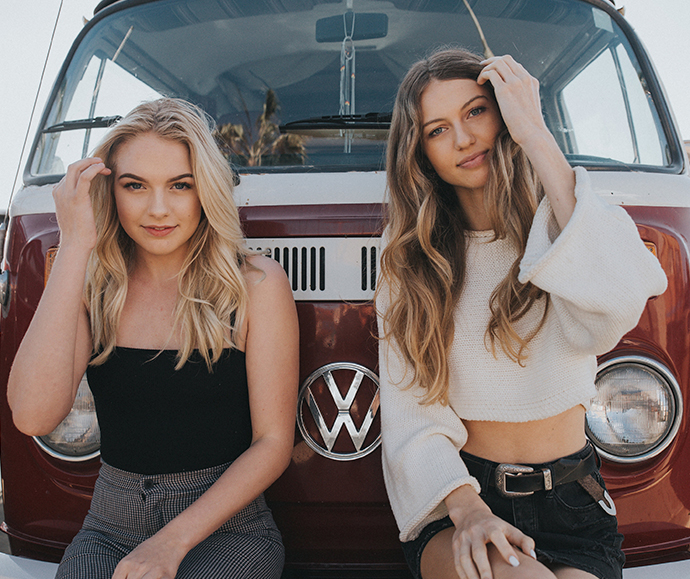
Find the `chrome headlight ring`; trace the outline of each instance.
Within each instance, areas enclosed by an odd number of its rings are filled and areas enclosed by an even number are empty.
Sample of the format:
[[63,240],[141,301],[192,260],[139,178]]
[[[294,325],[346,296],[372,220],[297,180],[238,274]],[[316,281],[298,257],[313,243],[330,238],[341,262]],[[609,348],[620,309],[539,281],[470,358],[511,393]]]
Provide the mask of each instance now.
[[613,462],[630,464],[645,461],[658,455],[670,445],[679,430],[683,414],[683,401],[679,384],[669,369],[655,360],[641,356],[621,356],[607,361],[598,367],[596,381],[598,393],[587,412],[586,429],[587,434],[597,448],[600,455]]
[[83,462],[100,456],[100,431],[95,412],[93,399],[85,374],[80,383],[76,398],[70,413],[50,434],[43,436],[34,436],[33,439],[42,451],[52,457],[68,462]]

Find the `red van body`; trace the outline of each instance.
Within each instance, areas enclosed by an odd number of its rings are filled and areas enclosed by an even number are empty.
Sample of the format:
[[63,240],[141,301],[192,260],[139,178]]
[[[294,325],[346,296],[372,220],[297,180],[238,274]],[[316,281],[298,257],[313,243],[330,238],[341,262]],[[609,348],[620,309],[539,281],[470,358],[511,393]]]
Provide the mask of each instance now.
[[[690,575],[690,429],[684,407],[690,393],[690,182],[687,157],[657,75],[636,35],[610,2],[601,0],[472,0],[470,14],[463,2],[395,0],[105,0],[76,41],[54,86],[24,177],[24,185],[12,201],[6,226],[0,282],[0,390],[4,394],[12,361],[37,306],[59,238],[51,192],[67,165],[93,149],[99,135],[140,100],[162,94],[192,99],[216,118],[225,153],[238,171],[237,200],[249,245],[280,261],[291,280],[300,319],[301,383],[292,463],[266,494],[287,546],[286,577],[408,577],[381,475],[376,333],[373,303],[384,210],[385,177],[383,163],[390,112],[397,85],[409,64],[438,44],[458,43],[482,51],[479,28],[496,54],[510,52],[540,79],[545,119],[572,164],[588,168],[596,191],[629,211],[650,251],[655,252],[670,281],[666,293],[650,300],[637,327],[599,361],[598,395],[588,416],[588,432],[603,456],[602,470],[617,508],[627,559],[626,578]],[[4,395],[0,396],[1,459],[5,517],[2,528],[9,536],[12,556],[0,557],[0,576],[48,578],[87,511],[99,465],[97,424],[85,382],[83,395],[62,429],[48,437],[30,438],[16,431]]]

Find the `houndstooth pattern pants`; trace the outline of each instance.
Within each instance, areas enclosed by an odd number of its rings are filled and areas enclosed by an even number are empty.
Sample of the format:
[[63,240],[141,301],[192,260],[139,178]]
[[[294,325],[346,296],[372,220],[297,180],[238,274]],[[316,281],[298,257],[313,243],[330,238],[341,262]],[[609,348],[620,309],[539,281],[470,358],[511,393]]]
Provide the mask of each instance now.
[[[91,506],[82,528],[66,550],[57,572],[56,579],[110,579],[119,561],[142,542],[150,537],[202,495],[220,476],[227,468],[228,464],[196,471],[161,475],[141,475],[123,471],[103,463],[95,487]],[[180,565],[175,579],[279,579],[285,558],[280,533],[275,525],[270,511],[261,495],[188,553]]]

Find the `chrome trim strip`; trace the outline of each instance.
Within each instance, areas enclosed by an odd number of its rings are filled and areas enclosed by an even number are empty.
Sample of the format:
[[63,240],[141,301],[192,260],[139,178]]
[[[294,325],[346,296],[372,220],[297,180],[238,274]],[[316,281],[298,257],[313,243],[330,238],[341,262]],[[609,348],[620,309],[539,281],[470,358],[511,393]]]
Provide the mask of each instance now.
[[84,462],[100,456],[100,449],[86,455],[66,455],[56,451],[51,448],[37,436],[33,436],[32,438],[41,450],[50,456],[67,462]]

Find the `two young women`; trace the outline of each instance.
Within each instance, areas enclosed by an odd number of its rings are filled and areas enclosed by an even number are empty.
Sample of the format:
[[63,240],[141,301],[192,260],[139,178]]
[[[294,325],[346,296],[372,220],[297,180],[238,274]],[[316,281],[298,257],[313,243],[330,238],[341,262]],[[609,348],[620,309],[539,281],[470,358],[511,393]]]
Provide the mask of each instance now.
[[285,274],[276,261],[250,253],[245,247],[233,194],[233,175],[213,138],[207,118],[200,110],[180,100],[163,99],[138,106],[110,131],[94,156],[72,164],[53,194],[61,236],[59,251],[35,316],[18,351],[9,379],[8,396],[16,426],[28,435],[43,435],[52,431],[69,412],[85,370],[94,396],[102,440],[102,465],[85,524],[65,553],[56,577],[67,579],[155,579],[280,578],[284,556],[281,538],[261,493],[285,470],[292,453],[298,372],[298,333],[295,306]]
[[509,56],[482,59],[464,51],[446,49],[414,65],[403,80],[395,103],[388,147],[389,208],[377,301],[379,318],[381,397],[384,476],[407,561],[416,579],[583,578],[620,579],[623,559],[614,508],[598,470],[597,458],[585,435],[585,412],[595,392],[596,355],[611,349],[637,322],[648,298],[665,290],[667,280],[656,258],[646,249],[625,210],[606,204],[593,192],[585,169],[570,167],[542,118],[538,82]]
[[[406,556],[416,578],[621,577],[622,553],[613,510],[584,431],[584,412],[594,392],[595,356],[611,348],[637,321],[648,297],[665,291],[665,276],[626,213],[597,199],[583,169],[572,170],[542,121],[537,81],[509,57],[482,60],[463,51],[442,51],[415,65],[403,80],[395,106],[388,149],[389,212],[378,295],[384,476]],[[54,193],[61,234],[60,248],[41,302],[13,365],[7,393],[17,427],[29,435],[49,434],[69,412],[85,369],[94,395],[101,430],[103,463],[85,525],[66,552],[57,575],[61,578],[279,578],[283,555],[280,537],[261,494],[288,464],[292,447],[298,360],[297,320],[289,285],[279,264],[246,251],[232,194],[232,173],[216,146],[203,113],[181,101],[164,99],[139,106],[110,132],[93,157],[73,164]]]

